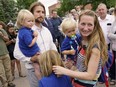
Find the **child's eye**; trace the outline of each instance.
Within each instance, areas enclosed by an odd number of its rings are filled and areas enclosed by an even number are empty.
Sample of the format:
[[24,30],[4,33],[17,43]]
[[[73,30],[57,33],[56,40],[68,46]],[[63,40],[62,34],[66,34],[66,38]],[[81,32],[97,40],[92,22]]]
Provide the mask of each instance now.
[[80,24],[84,26],[85,24],[86,23],[82,23]]
[[73,33],[75,30],[72,30]]
[[92,26],[92,24],[88,24],[88,26]]

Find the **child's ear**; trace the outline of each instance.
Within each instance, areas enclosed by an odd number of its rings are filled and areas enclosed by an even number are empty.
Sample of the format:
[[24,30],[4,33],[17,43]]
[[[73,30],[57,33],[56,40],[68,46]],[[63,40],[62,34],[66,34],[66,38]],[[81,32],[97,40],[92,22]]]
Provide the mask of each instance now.
[[22,22],[19,24],[23,25],[25,23]]
[[24,24],[24,20],[23,20],[20,22],[21,26],[25,25]]

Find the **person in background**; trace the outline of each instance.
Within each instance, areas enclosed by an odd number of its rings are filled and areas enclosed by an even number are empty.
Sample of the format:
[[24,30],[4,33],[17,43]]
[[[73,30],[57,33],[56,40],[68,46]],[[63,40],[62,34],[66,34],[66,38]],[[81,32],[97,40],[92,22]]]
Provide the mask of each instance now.
[[14,25],[13,23],[8,23],[7,26],[6,30],[9,38],[9,41],[6,42],[7,48],[9,52],[9,54],[11,61],[11,67],[13,78],[14,80],[15,76],[15,64],[16,62],[17,66],[19,77],[24,77],[26,76],[22,75],[21,69],[21,65],[19,60],[16,59],[13,54],[15,44],[16,40],[16,36],[17,36]]
[[[64,36],[61,32],[60,29],[60,25],[62,22],[62,20],[58,15],[56,10],[52,10],[52,18],[51,16],[50,20],[53,26],[53,32],[55,35],[55,39],[57,44],[58,42],[57,48],[59,52],[60,53],[61,53],[61,49],[60,49],[63,39],[64,41]],[[63,55],[62,56],[63,58]]]
[[108,9],[108,14],[113,15],[114,14],[114,10],[115,8],[113,6],[112,8]]
[[75,6],[75,9],[78,15],[79,14],[81,13],[81,6],[79,5],[77,6]]
[[[105,39],[106,42],[108,46],[108,55],[111,51],[110,44],[111,43],[109,38],[108,37],[108,33],[110,32],[111,28],[112,25],[115,18],[113,17],[115,16],[110,15],[106,12],[108,12],[107,6],[103,3],[100,3],[97,8],[98,15],[98,19],[103,32]],[[108,82],[109,75],[108,68],[109,70],[110,66],[105,67],[107,66],[103,66],[102,69],[102,71],[99,79],[98,79],[100,83],[105,83],[106,87],[110,86],[109,85],[109,80]],[[114,59],[112,57],[108,57],[108,63],[110,59]]]
[[54,44],[55,42],[56,44],[55,33],[53,32],[54,30],[53,26],[50,20],[46,17],[45,17],[44,21],[42,23],[43,26],[47,27],[50,31],[52,35],[53,40]]
[[71,18],[76,21],[76,25],[77,29],[76,27],[76,32],[78,32],[78,21],[79,15],[76,11],[75,9],[71,9],[70,11],[70,15],[72,15],[67,18]]
[[102,65],[104,65],[108,58],[107,57],[107,44],[106,44],[104,36],[98,20],[97,16],[93,11],[89,10],[86,10],[82,12],[79,17],[79,21],[78,28],[80,32],[82,40],[81,43],[77,57],[77,61],[76,68],[77,66],[77,71],[73,71],[60,66],[54,65],[53,68],[54,73],[58,75],[67,75],[74,78],[74,87],[93,87],[97,82],[99,75],[100,77],[101,69]]
[[110,41],[108,37],[107,36],[109,31],[110,31],[112,24],[114,20],[114,16],[107,14],[107,8],[105,4],[104,3],[100,3],[97,8],[98,16],[99,14],[98,18],[99,22],[104,34],[104,36],[108,46],[108,50],[110,50]]
[[66,55],[66,61],[69,62],[67,61],[72,61],[74,65],[74,66],[70,68],[68,66],[69,69],[73,69],[76,64],[78,50],[80,39],[80,35],[78,34],[76,34],[76,27],[77,29],[76,25],[76,21],[75,21],[71,18],[66,18],[66,20],[65,18],[61,24],[62,31],[65,35],[66,36],[63,42],[62,41],[61,50],[62,54]]
[[114,58],[112,66],[110,67],[109,74],[111,81],[110,80],[110,85],[115,85],[116,83],[116,75],[115,68],[116,70],[115,64],[116,66],[116,6],[114,9],[114,13],[115,19],[113,23],[112,27],[109,33],[108,34],[108,38],[110,39],[111,43],[111,49],[113,52]]
[[0,29],[2,29],[6,30],[6,24],[2,21],[0,21]]
[[10,41],[9,40],[8,36],[5,30],[3,28],[2,30],[3,26],[0,24],[1,27],[0,28],[0,80],[2,84],[3,87],[15,87],[15,84],[12,83],[12,78],[11,67],[11,63],[8,51],[6,45],[6,41]]
[[70,11],[70,15],[71,14],[73,19],[76,21],[77,19],[76,20],[76,15],[78,15],[78,14],[75,9],[71,9]]
[[37,87],[73,87],[71,83],[71,80],[68,76],[64,75],[55,75],[52,69],[52,66],[57,65],[64,67],[64,65],[60,55],[57,51],[53,50],[49,50],[40,55],[41,58],[38,58],[38,62],[40,65],[41,74],[42,74],[41,80],[37,81],[39,82],[39,86]]
[[[44,5],[40,2],[35,2],[31,4],[30,9],[29,9],[34,16],[35,20],[35,24],[32,26],[32,30],[35,30],[33,31],[37,30],[38,36],[36,43],[37,43],[37,44],[40,48],[40,53],[42,53],[48,50],[57,50],[55,44],[53,42],[52,36],[49,30],[41,24],[44,20],[45,16],[45,9]],[[24,55],[23,54],[19,48],[18,42],[19,44],[19,39],[17,36],[14,52],[14,56],[19,60],[23,61],[25,64],[28,74],[28,78],[30,85],[30,87],[38,87],[38,79],[35,74],[34,68],[32,64],[33,61],[37,60],[37,57],[36,56],[32,58],[33,57],[27,57]]]

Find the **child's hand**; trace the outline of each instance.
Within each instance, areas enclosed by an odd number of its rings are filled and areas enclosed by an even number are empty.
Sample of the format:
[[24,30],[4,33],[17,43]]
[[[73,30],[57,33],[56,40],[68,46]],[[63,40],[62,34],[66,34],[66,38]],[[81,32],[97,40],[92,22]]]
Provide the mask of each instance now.
[[70,50],[70,54],[73,55],[75,55],[76,50],[75,52],[75,50]]
[[36,29],[33,33],[34,37],[37,37],[38,35],[38,31]]
[[75,65],[73,65],[74,63],[74,61],[70,60],[66,60],[64,64],[65,64],[65,65],[68,69],[72,69],[70,68]]
[[73,65],[71,68],[71,70],[76,71],[78,71],[76,66]]
[[41,55],[37,54],[33,56],[30,60],[33,62],[39,61],[38,60],[40,56]]

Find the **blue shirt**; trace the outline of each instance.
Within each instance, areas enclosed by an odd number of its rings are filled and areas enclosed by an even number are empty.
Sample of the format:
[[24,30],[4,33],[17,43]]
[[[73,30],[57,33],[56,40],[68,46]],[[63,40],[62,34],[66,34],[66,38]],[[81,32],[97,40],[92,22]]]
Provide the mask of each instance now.
[[73,87],[71,83],[71,81],[69,77],[65,75],[63,75],[59,77],[57,77],[53,72],[51,75],[47,77],[43,77],[39,82],[39,86],[37,87]]
[[18,35],[19,41],[19,47],[21,51],[25,56],[30,57],[34,56],[34,55],[41,50],[39,48],[36,42],[32,47],[29,47],[29,46],[31,43],[34,37],[33,36],[33,31],[31,29],[24,27],[21,28],[21,30],[20,28],[18,33],[20,34]]
[[62,22],[61,18],[59,17],[53,18],[53,16],[50,20],[52,24],[54,29],[53,28],[53,32],[56,38],[57,37],[62,35],[62,34],[59,29],[59,27]]
[[66,54],[67,58],[71,58],[69,59],[74,60],[75,56],[77,56],[78,48],[79,45],[81,40],[81,36],[78,34],[76,34],[76,38],[74,39],[73,39],[70,37],[66,36],[66,37],[62,43],[61,48],[61,52],[67,50],[71,50],[72,48],[76,51],[75,55],[69,55],[71,54],[67,55]]

